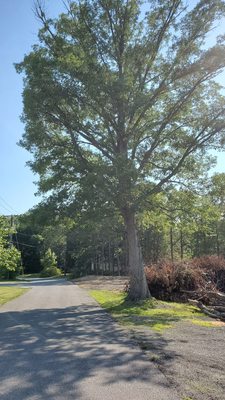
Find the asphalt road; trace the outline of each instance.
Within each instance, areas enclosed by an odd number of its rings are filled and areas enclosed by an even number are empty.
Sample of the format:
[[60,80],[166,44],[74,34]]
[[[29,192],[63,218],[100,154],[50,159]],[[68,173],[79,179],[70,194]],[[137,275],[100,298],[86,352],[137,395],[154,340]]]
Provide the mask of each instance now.
[[113,321],[110,316],[97,305],[84,290],[60,279],[56,280],[37,280],[24,286],[33,287],[22,296],[0,307],[0,400],[139,400],[178,400],[176,393],[169,385],[164,376],[145,356],[117,325]]

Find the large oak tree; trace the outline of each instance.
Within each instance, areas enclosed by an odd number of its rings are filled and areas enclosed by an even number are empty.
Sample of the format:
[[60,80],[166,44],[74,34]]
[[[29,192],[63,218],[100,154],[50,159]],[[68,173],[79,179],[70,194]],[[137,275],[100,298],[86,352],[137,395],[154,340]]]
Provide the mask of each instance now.
[[134,0],[83,0],[66,3],[64,13],[55,20],[48,19],[40,3],[36,3],[36,12],[42,23],[42,28],[39,33],[39,42],[17,67],[19,72],[24,72],[24,120],[26,128],[21,144],[33,154],[32,169],[40,175],[39,188],[41,192],[51,191],[69,205],[82,191],[85,209],[92,198],[98,198],[105,204],[112,202],[123,216],[127,231],[129,247],[130,281],[130,297],[135,299],[149,296],[144,272],[135,219],[137,211],[143,206],[146,198],[156,193],[173,180],[187,179],[205,157],[207,148],[223,145],[225,128],[225,100],[213,78],[225,67],[225,37],[220,37],[212,48],[207,48],[207,34],[222,16],[225,10],[224,2],[219,0],[201,0],[193,8],[185,6],[181,0],[153,0],[145,2]]

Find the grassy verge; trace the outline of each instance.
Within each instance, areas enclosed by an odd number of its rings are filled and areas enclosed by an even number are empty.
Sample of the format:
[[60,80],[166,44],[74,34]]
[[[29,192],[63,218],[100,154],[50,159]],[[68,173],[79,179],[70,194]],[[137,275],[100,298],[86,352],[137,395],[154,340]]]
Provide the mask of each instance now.
[[27,274],[19,275],[18,278],[23,279],[30,278],[28,279],[36,278],[40,278],[40,273],[34,273],[30,274]]
[[4,304],[9,301],[21,295],[30,289],[28,289],[13,287],[0,287],[0,305]]
[[108,291],[98,290],[90,291],[91,296],[95,298],[98,303],[115,317],[119,323],[128,326],[136,327],[147,326],[159,332],[163,331],[165,329],[174,327],[177,322],[186,320],[198,325],[208,327],[212,327],[215,325],[209,320],[206,324],[205,316],[196,307],[186,304],[160,301],[151,299],[134,303],[127,300],[125,293],[117,292],[117,293]]
[[24,280],[29,279],[29,280],[37,278],[45,279],[54,278],[54,279],[56,278],[60,278],[64,277],[64,274],[63,273],[60,275],[51,276],[47,277],[42,277],[40,273],[35,273],[31,274],[26,274],[20,275],[18,276],[19,280],[23,280],[24,278]]

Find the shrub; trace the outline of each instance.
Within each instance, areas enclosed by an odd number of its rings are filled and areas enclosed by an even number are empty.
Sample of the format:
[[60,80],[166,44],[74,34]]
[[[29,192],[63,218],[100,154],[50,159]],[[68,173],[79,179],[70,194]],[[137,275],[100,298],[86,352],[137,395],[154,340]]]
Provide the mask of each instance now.
[[48,267],[50,268],[46,268],[41,271],[40,275],[41,277],[45,277],[60,276],[61,274],[61,270],[59,268],[55,267]]
[[42,257],[41,262],[41,264],[43,268],[40,274],[41,277],[46,277],[57,276],[61,275],[61,271],[57,266],[57,261],[55,253],[49,249],[45,252],[43,259]]
[[19,251],[13,246],[7,247],[2,246],[0,242],[0,279],[14,279],[20,272],[21,274],[21,255]]

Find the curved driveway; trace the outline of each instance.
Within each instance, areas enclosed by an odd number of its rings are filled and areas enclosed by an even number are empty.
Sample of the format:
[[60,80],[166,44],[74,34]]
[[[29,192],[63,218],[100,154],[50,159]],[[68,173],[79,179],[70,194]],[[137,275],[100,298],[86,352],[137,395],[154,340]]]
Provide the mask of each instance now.
[[61,279],[44,280],[39,279],[25,285],[32,288],[22,296],[8,303],[0,308],[0,400],[144,400],[178,400],[177,396],[164,377],[159,371],[126,336],[124,332],[114,322],[109,315],[98,306],[94,300],[90,298],[85,291]]

